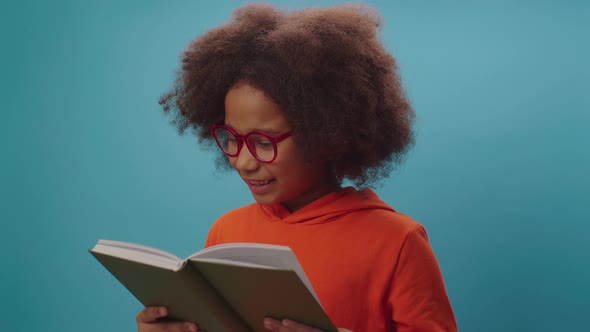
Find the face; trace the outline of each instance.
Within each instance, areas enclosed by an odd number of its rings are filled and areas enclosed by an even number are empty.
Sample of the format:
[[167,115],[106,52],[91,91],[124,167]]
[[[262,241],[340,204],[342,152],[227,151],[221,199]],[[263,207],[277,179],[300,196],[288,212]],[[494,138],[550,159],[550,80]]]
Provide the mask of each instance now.
[[[254,198],[258,203],[265,204],[283,203],[287,209],[293,212],[310,203],[316,199],[336,189],[335,182],[328,177],[322,164],[307,162],[300,155],[292,136],[277,144],[277,158],[271,163],[262,163],[255,158],[244,144],[238,156],[228,157],[230,162],[250,189]],[[239,134],[244,135],[253,131],[257,131],[274,135],[278,135],[291,131],[290,126],[277,104],[263,92],[245,83],[240,83],[229,90],[225,99],[225,125],[232,128]]]

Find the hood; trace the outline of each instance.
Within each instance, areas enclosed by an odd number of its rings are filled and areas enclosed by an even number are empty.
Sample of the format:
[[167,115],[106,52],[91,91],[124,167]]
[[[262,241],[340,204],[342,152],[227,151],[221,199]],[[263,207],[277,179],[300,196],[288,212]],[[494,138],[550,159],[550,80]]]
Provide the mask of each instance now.
[[396,211],[383,201],[370,189],[357,190],[352,187],[347,187],[324,196],[309,204],[293,213],[290,213],[282,204],[266,205],[258,204],[262,216],[271,221],[280,221],[286,223],[301,223],[316,224],[328,222],[343,215],[360,210],[381,209],[394,212]]

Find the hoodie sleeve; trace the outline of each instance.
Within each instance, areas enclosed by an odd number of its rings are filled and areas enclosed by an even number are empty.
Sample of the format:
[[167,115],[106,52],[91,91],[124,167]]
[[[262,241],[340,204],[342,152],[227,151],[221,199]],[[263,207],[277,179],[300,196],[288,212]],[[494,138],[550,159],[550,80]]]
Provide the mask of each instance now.
[[440,332],[457,331],[456,321],[448,298],[439,266],[428,240],[427,234],[423,226],[416,224],[410,229],[400,252],[396,269],[393,276],[389,298],[389,303],[392,310],[392,316],[397,332],[412,332],[423,331]]

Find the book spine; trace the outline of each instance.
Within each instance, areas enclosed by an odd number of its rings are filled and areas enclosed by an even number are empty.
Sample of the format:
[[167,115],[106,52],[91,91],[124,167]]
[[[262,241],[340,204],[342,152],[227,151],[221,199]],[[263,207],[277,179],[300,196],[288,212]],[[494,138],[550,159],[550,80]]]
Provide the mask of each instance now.
[[180,307],[170,311],[171,318],[190,317],[195,317],[190,320],[199,325],[199,329],[209,331],[232,332],[251,332],[253,331],[237,314],[232,307],[215,289],[193,265],[185,262],[183,266],[178,273],[183,286],[191,295],[195,300],[194,304]]

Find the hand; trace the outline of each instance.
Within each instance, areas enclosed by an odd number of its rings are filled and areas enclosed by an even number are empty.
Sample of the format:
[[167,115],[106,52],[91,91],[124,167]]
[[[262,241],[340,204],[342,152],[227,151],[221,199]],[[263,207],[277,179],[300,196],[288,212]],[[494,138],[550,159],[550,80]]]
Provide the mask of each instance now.
[[159,318],[163,318],[168,315],[168,311],[166,307],[157,307],[153,306],[151,307],[147,307],[140,311],[136,317],[138,329],[138,332],[197,332],[198,328],[196,324],[187,322],[173,321],[160,321]]
[[[286,319],[281,321],[275,319],[269,318],[265,318],[263,323],[266,328],[271,331],[276,332],[324,332],[316,328],[313,328],[303,324],[290,320]],[[341,332],[353,332],[344,328],[339,328],[338,331]]]

